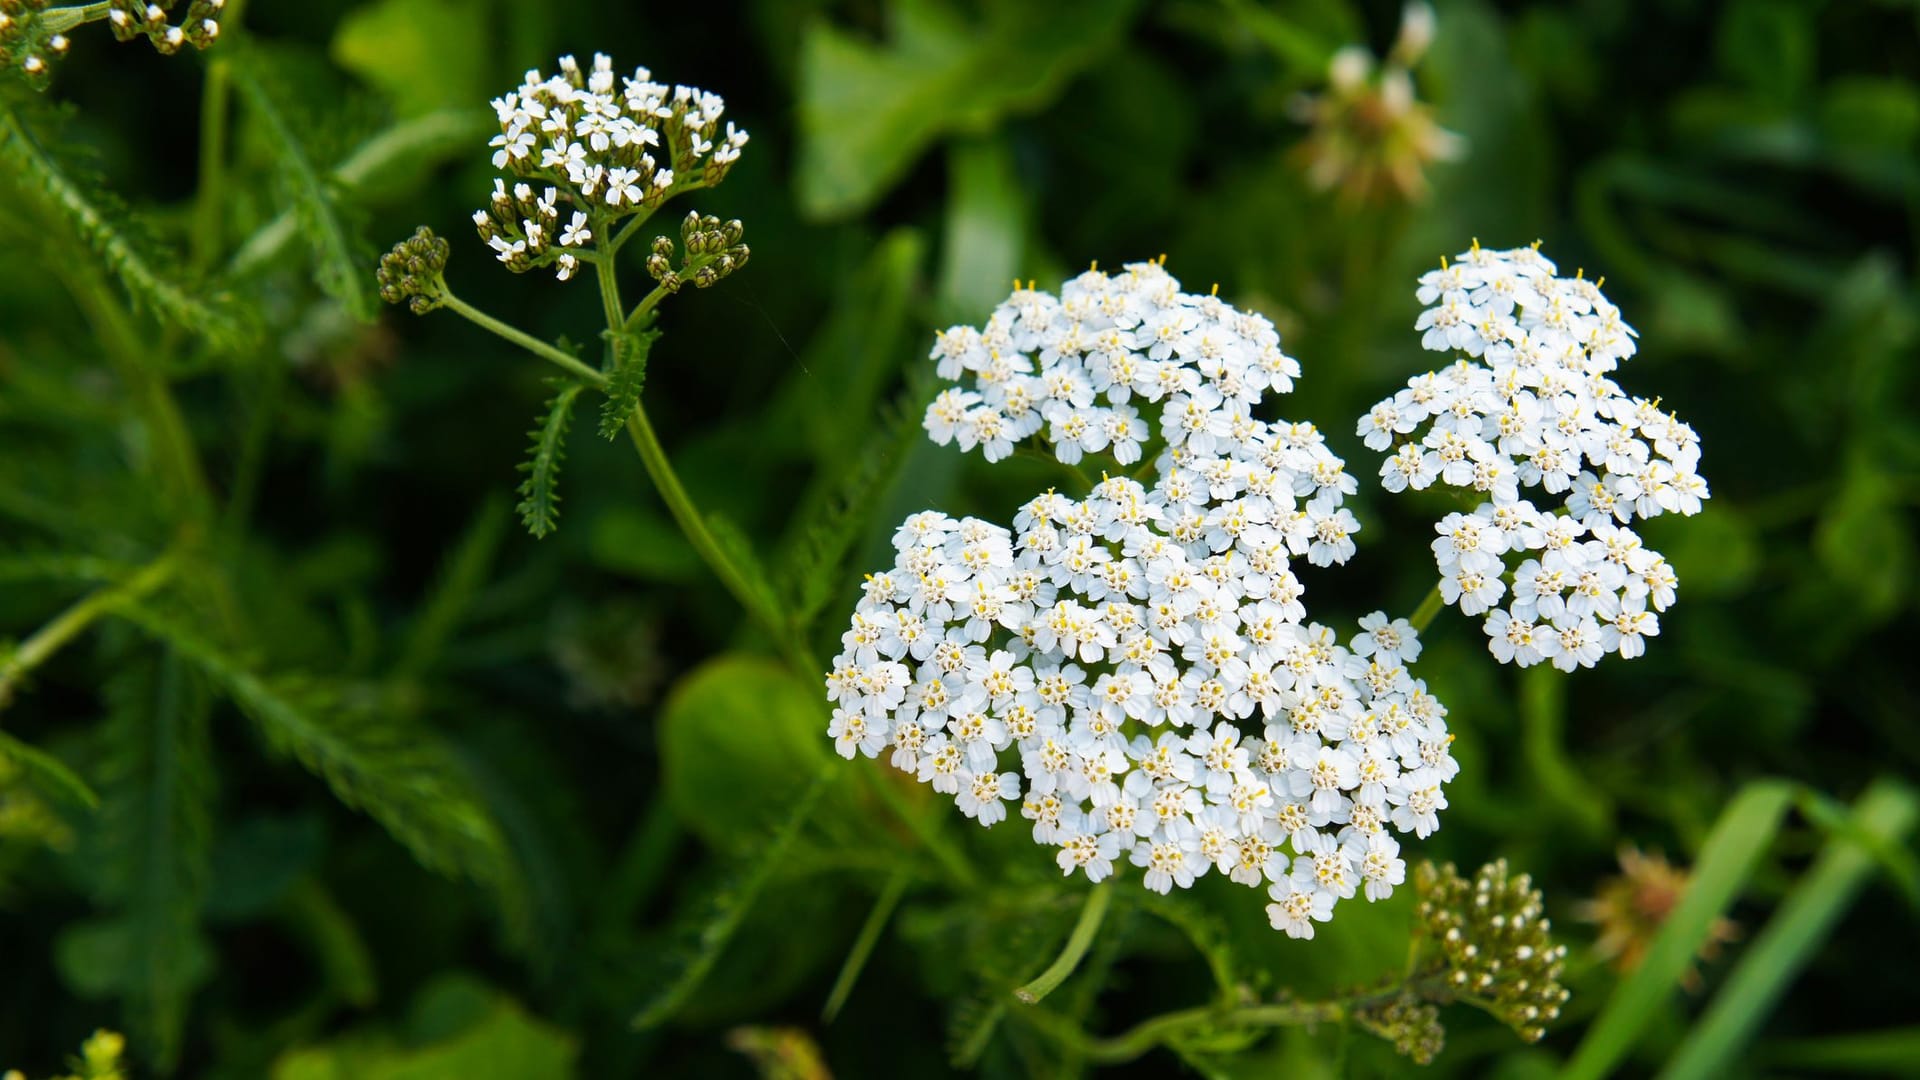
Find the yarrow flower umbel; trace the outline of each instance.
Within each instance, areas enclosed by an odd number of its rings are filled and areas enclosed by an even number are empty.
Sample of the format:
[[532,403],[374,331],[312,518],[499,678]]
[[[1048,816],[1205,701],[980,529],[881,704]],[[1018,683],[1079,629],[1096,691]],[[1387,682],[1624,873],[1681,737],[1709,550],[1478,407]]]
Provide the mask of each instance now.
[[942,376],[971,383],[942,393],[926,417],[929,434],[998,460],[1022,439],[1070,464],[1097,452],[1128,465],[1157,445],[1154,486],[1110,475],[1079,501],[1048,490],[1020,507],[1012,529],[930,511],[910,516],[895,535],[895,566],[869,578],[826,681],[839,753],[879,756],[954,798],[964,814],[991,826],[1017,801],[1038,842],[1057,847],[1060,868],[1102,881],[1122,856],[1144,869],[1144,885],[1162,893],[1216,870],[1247,886],[1268,886],[1273,926],[1306,938],[1340,898],[1384,898],[1406,875],[1394,831],[1429,834],[1455,771],[1442,706],[1407,669],[1421,649],[1409,624],[1373,614],[1347,647],[1327,627],[1308,622],[1290,559],[1344,563],[1358,525],[1340,504],[1354,483],[1311,425],[1257,420],[1252,412],[1268,391],[1286,391],[1298,370],[1268,321],[1210,296],[1187,295],[1157,263],[1136,263],[1113,277],[1089,270],[1054,295],[1019,288],[981,330],[959,327],[942,333],[933,353]]
[[637,68],[630,77],[616,77],[609,57],[596,53],[591,70],[583,72],[571,56],[560,58],[559,73],[549,78],[530,70],[520,88],[492,101],[501,129],[491,141],[493,165],[514,179],[497,179],[490,205],[472,215],[477,231],[503,264],[516,272],[552,265],[561,281],[571,278],[590,254],[598,233],[627,218],[648,213],[679,193],[716,185],[737,162],[749,135],[729,121],[722,132],[723,98],[700,89],[654,82],[647,67]]
[[[1698,469],[1700,446],[1694,430],[1651,400],[1626,395],[1609,375],[1635,352],[1635,334],[1593,281],[1556,276],[1556,268],[1533,247],[1499,252],[1476,244],[1456,260],[1422,276],[1416,297],[1428,306],[1416,323],[1426,349],[1462,354],[1447,369],[1418,376],[1359,420],[1358,431],[1371,449],[1394,451],[1381,468],[1382,485],[1392,492],[1439,483],[1477,494],[1484,500],[1470,513],[1450,513],[1437,524],[1433,545],[1443,599],[1468,615],[1483,615],[1491,651],[1500,661],[1526,666],[1548,660],[1563,670],[1593,665],[1608,651],[1635,658],[1659,629],[1658,615],[1672,603],[1678,579],[1660,554],[1645,547],[1631,522],[1669,512],[1696,514],[1710,492]],[[1533,491],[1550,498],[1545,508],[1533,502]]]

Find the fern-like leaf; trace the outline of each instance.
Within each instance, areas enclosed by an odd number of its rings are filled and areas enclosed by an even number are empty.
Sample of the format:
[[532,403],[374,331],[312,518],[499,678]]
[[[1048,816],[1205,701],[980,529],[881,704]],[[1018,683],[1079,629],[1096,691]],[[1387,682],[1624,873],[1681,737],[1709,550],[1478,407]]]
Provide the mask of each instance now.
[[96,792],[60,759],[0,731],[0,777],[4,777],[11,770],[42,793],[92,809],[98,807],[100,799]]
[[238,347],[253,338],[253,330],[225,293],[213,293],[178,279],[173,256],[134,221],[119,200],[103,187],[84,164],[39,136],[20,113],[0,101],[0,159],[24,187],[38,194],[58,216],[64,218],[79,240],[122,285],[135,305],[165,323],[198,335],[218,347]]
[[450,876],[463,876],[502,892],[521,888],[499,829],[445,743],[404,718],[355,700],[346,688],[296,676],[261,674],[177,617],[146,605],[120,603],[114,612],[177,651],[254,722],[268,746],[324,779],[342,802],[375,818],[426,867]]
[[887,488],[921,434],[919,418],[933,393],[931,380],[913,380],[881,414],[880,421],[863,448],[837,476],[816,486],[804,500],[782,549],[786,554],[775,579],[798,626],[809,627],[847,579],[847,559],[855,541],[861,537]]
[[271,150],[274,164],[300,227],[312,251],[315,279],[320,288],[362,321],[372,321],[377,311],[371,271],[373,255],[348,215],[347,207],[329,171],[317,165],[299,132],[292,110],[284,103],[292,99],[275,84],[270,56],[256,47],[235,51],[235,84],[257,118]]
[[977,1066],[1006,1011],[1007,994],[994,994],[991,1000],[978,996],[963,997],[953,1008],[949,1016],[946,1031],[946,1044],[949,1062],[955,1071],[970,1072]]
[[661,332],[656,329],[647,329],[615,335],[611,352],[611,367],[598,429],[600,436],[610,441],[617,438],[639,406],[650,351]]
[[199,923],[210,871],[213,777],[207,689],[176,653],[168,649],[157,662],[134,661],[108,686],[109,716],[102,734],[106,754],[101,785],[106,795],[98,819],[97,862],[101,900],[118,915],[115,925],[124,942],[124,968],[118,980],[135,1045],[159,1072],[169,1072],[178,1060],[191,992],[206,972]]
[[544,538],[557,528],[560,498],[557,489],[558,476],[564,459],[566,436],[570,425],[572,409],[585,384],[577,381],[558,381],[558,391],[548,401],[541,422],[529,432],[530,457],[517,468],[526,476],[516,491],[522,498],[516,509],[529,532],[536,538]]
[[799,835],[833,776],[831,772],[822,772],[787,810],[783,822],[764,839],[733,856],[717,881],[684,905],[673,932],[676,943],[664,949],[658,976],[648,980],[654,989],[631,1023],[637,1029],[651,1028],[673,1017],[722,955],[744,918]]

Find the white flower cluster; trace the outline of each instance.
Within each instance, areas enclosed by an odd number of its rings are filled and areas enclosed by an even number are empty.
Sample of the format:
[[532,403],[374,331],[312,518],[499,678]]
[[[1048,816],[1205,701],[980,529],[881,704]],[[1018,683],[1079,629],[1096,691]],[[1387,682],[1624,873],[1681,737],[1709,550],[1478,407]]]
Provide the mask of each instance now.
[[[583,72],[571,55],[559,60],[559,73],[549,79],[536,70],[527,72],[522,87],[492,101],[501,130],[491,141],[493,166],[545,188],[537,197],[529,183],[517,183],[510,194],[500,180],[490,206],[473,214],[476,227],[503,264],[517,272],[553,264],[561,281],[573,276],[597,228],[629,215],[652,210],[676,194],[718,183],[738,159],[749,135],[729,121],[721,132],[722,97],[696,88],[655,83],[646,67],[617,80],[609,57],[596,53],[591,72]],[[559,225],[559,206],[572,208],[566,227]]]
[[984,328],[955,327],[939,335],[931,355],[943,380],[971,382],[942,393],[928,410],[925,426],[937,444],[957,441],[963,451],[979,447],[989,462],[1009,456],[1016,444],[1032,436],[1062,462],[1076,464],[1085,453],[1106,451],[1123,466],[1139,461],[1150,431],[1141,407],[1159,405],[1157,434],[1170,446],[1189,446],[1202,455],[1216,444],[1250,443],[1254,409],[1267,391],[1288,392],[1300,365],[1282,352],[1272,323],[1256,313],[1240,312],[1215,296],[1187,295],[1159,263],[1130,263],[1119,276],[1091,270],[1064,284],[1060,296],[1020,287],[994,311]]
[[[963,813],[991,826],[1016,799],[1038,842],[1056,847],[1060,868],[1102,881],[1122,857],[1143,868],[1146,887],[1165,892],[1215,870],[1249,886],[1268,886],[1273,926],[1305,938],[1343,897],[1384,898],[1405,876],[1394,830],[1427,836],[1446,803],[1441,787],[1456,773],[1441,705],[1407,669],[1420,647],[1409,624],[1372,614],[1349,649],[1307,618],[1290,560],[1346,562],[1358,525],[1340,503],[1356,485],[1311,425],[1257,420],[1251,411],[1267,390],[1287,391],[1299,366],[1281,352],[1271,323],[1212,298],[1186,295],[1157,263],[1138,263],[1111,277],[1092,270],[1068,283],[1059,297],[1019,288],[981,331],[958,327],[941,335],[934,354],[948,379],[971,371],[973,387],[946,390],[926,419],[932,437],[1004,458],[1014,441],[1036,435],[1065,463],[1104,449],[1123,465],[1139,460],[1149,440],[1159,443],[1154,486],[1109,475],[1082,501],[1047,491],[1019,509],[1012,529],[928,511],[909,517],[896,534],[894,568],[869,577],[826,685],[835,707],[829,730],[841,755],[880,756],[955,799]],[[1160,404],[1157,433],[1149,437],[1134,401]]]
[[[1449,514],[1438,523],[1434,547],[1443,599],[1468,615],[1484,615],[1491,650],[1499,660],[1525,666],[1548,660],[1563,670],[1592,665],[1609,651],[1635,658],[1659,629],[1657,614],[1672,603],[1678,579],[1661,555],[1645,547],[1629,523],[1671,511],[1693,515],[1710,493],[1697,469],[1700,450],[1695,431],[1652,401],[1626,395],[1608,374],[1635,352],[1634,333],[1593,281],[1556,276],[1556,268],[1533,247],[1494,252],[1475,245],[1455,262],[1422,276],[1416,297],[1428,306],[1416,323],[1426,349],[1465,354],[1444,370],[1420,375],[1361,419],[1357,430],[1371,449],[1395,448],[1381,470],[1384,488],[1420,490],[1438,481],[1485,497],[1474,512]],[[1522,492],[1535,490],[1559,503],[1542,508]]]

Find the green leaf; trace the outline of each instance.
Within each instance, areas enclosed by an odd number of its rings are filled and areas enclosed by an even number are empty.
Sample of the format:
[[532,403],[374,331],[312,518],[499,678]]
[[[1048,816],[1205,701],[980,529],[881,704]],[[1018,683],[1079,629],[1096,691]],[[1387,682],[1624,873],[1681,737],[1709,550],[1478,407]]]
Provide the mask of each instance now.
[[1820,516],[1812,544],[1825,569],[1853,595],[1868,618],[1878,621],[1898,610],[1910,591],[1914,553],[1900,492],[1892,478],[1863,461],[1856,461],[1848,468],[1846,481],[1831,505]]
[[409,1039],[378,1031],[351,1034],[314,1046],[287,1051],[273,1063],[271,1080],[432,1080],[443,1077],[501,1078],[572,1077],[579,1049],[574,1036],[530,1014],[515,1001],[467,976],[446,976],[429,986],[415,1002]]
[[302,232],[312,251],[315,279],[320,288],[362,321],[372,322],[378,307],[373,289],[372,252],[350,220],[330,174],[315,162],[300,134],[300,123],[286,103],[295,99],[292,94],[275,84],[273,60],[256,46],[234,52],[234,83],[258,119],[272,153],[272,160]]
[[105,794],[97,822],[95,854],[102,905],[117,913],[117,932],[123,936],[125,953],[116,988],[123,998],[134,1045],[159,1071],[170,1072],[179,1057],[190,995],[207,968],[191,962],[194,951],[205,951],[199,928],[210,865],[213,773],[207,690],[172,649],[155,664],[132,662],[108,688],[110,712],[101,737],[106,746],[101,785]]
[[711,970],[785,855],[793,845],[837,771],[829,765],[816,771],[805,788],[785,805],[774,819],[780,823],[771,833],[744,832],[743,837],[763,836],[732,858],[719,881],[689,902],[676,922],[674,934],[679,943],[665,950],[658,973],[646,981],[654,988],[631,1022],[636,1029],[650,1028],[671,1019]]
[[115,612],[152,636],[167,643],[202,672],[253,721],[272,750],[290,757],[326,781],[340,801],[375,818],[426,867],[451,876],[466,876],[497,891],[508,908],[518,881],[498,828],[443,741],[400,716],[350,701],[342,688],[294,676],[265,676],[177,619],[150,608],[122,602]]
[[[1850,838],[1845,832],[1833,835],[1812,867],[1787,896],[1760,934],[1748,946],[1716,996],[1660,1076],[1666,1080],[1690,1080],[1728,1076],[1737,1057],[1770,1016],[1791,983],[1849,906],[1876,866],[1873,849]],[[1858,830],[1880,844],[1900,844],[1920,816],[1920,798],[1906,785],[1884,780],[1871,785],[1856,803],[1851,819]]]
[[124,287],[135,305],[168,325],[183,329],[220,346],[234,347],[252,339],[253,330],[225,292],[214,292],[178,278],[173,254],[147,236],[116,197],[27,126],[26,121],[13,110],[0,103],[0,158],[26,188],[38,194]]
[[0,731],[0,762],[14,769],[41,792],[92,809],[97,808],[100,802],[98,794],[63,762],[51,755]]
[[949,188],[938,289],[940,318],[972,323],[980,321],[1006,297],[1008,283],[1019,271],[1025,243],[1028,202],[1015,169],[1011,150],[1005,138],[955,140],[948,149]]
[[418,115],[439,107],[483,101],[488,97],[486,79],[492,67],[488,30],[492,20],[460,0],[379,0],[351,11],[342,19],[332,41],[331,54],[335,62],[386,93],[400,115]]
[[760,824],[784,812],[834,758],[826,734],[825,693],[801,680],[775,661],[744,654],[729,654],[708,661],[681,680],[664,705],[657,727],[663,789],[669,805],[683,822],[715,847],[732,849],[754,837]]
[[1715,922],[1739,894],[1778,831],[1784,813],[1792,801],[1792,788],[1780,780],[1761,780],[1748,783],[1732,799],[1703,844],[1686,892],[1667,918],[1638,967],[1614,990],[1562,1074],[1562,1080],[1598,1080],[1614,1071],[1633,1048],[1645,1028],[1661,1010],[1671,1007],[1673,994]]
[[516,491],[523,498],[516,508],[529,532],[537,538],[544,538],[557,528],[560,498],[557,491],[557,481],[565,453],[565,440],[570,423],[572,406],[586,384],[577,381],[555,380],[558,390],[547,403],[545,415],[539,424],[529,432],[530,457],[517,468],[526,476]]
[[1041,4],[1018,0],[986,0],[977,19],[964,16],[942,0],[907,0],[892,7],[891,41],[883,45],[862,41],[822,21],[810,26],[799,47],[799,196],[803,210],[812,217],[843,217],[868,207],[890,188],[932,142],[946,132],[989,130],[1005,113],[1035,109],[1050,100],[1072,75],[1092,63],[1122,34],[1136,6],[1131,0],[1081,0],[1075,3]]
[[611,356],[612,365],[598,429],[601,436],[610,441],[622,434],[628,421],[639,407],[649,355],[654,344],[662,334],[656,328],[629,333],[623,332],[614,335]]

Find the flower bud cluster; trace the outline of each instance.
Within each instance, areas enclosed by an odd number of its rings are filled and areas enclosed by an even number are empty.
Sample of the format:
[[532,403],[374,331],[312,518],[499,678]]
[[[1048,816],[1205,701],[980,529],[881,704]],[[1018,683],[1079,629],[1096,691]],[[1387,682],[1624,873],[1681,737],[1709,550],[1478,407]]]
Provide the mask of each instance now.
[[517,272],[552,264],[563,281],[578,270],[579,252],[619,219],[651,211],[674,195],[719,183],[738,159],[749,136],[730,122],[720,131],[724,102],[719,96],[695,88],[655,83],[647,68],[637,68],[631,77],[617,78],[607,55],[595,54],[591,71],[583,71],[571,56],[560,58],[559,73],[551,77],[529,70],[520,88],[493,101],[501,132],[491,140],[493,165],[519,180],[510,191],[498,180],[492,206],[474,213],[475,227],[504,264]]
[[175,0],[152,4],[141,0],[114,0],[102,10],[74,6],[50,8],[48,0],[0,0],[0,69],[16,69],[37,89],[44,89],[50,79],[52,63],[64,57],[71,49],[70,31],[82,23],[105,17],[119,41],[126,41],[143,34],[162,54],[172,54],[187,44],[202,50],[212,44],[219,34],[218,15],[225,0],[193,0],[179,25],[168,22]]
[[391,305],[405,303],[414,314],[424,314],[443,303],[446,291],[443,276],[449,252],[449,244],[422,225],[410,238],[400,242],[381,258],[376,274],[379,296]]
[[[1373,450],[1395,449],[1380,471],[1390,492],[1442,483],[1484,498],[1474,512],[1451,514],[1438,523],[1435,551],[1443,598],[1468,615],[1484,615],[1491,650],[1499,660],[1525,666],[1547,660],[1564,670],[1593,665],[1608,651],[1635,658],[1659,629],[1658,614],[1672,603],[1678,579],[1660,554],[1646,548],[1629,523],[1668,512],[1697,514],[1709,488],[1697,471],[1700,449],[1694,430],[1651,400],[1627,396],[1608,375],[1635,352],[1634,333],[1593,281],[1557,277],[1554,265],[1532,248],[1493,252],[1478,245],[1420,279],[1418,299],[1429,306],[1416,323],[1426,349],[1464,354],[1444,370],[1418,376],[1359,420],[1358,431]],[[1534,490],[1551,499],[1544,508],[1533,501]]]
[[1337,190],[1347,201],[1410,201],[1424,196],[1428,189],[1425,175],[1429,165],[1461,156],[1465,140],[1436,124],[1432,107],[1417,97],[1413,74],[1435,35],[1435,17],[1429,4],[1407,3],[1397,40],[1385,60],[1379,62],[1367,48],[1355,44],[1339,49],[1329,60],[1325,92],[1300,97],[1292,104],[1295,115],[1312,128],[1294,155],[1303,164],[1309,184],[1320,190]]
[[[1017,801],[1036,842],[1056,847],[1059,867],[1101,881],[1123,856],[1144,870],[1144,885],[1162,893],[1213,872],[1270,893],[1269,920],[1293,937],[1310,937],[1338,901],[1362,893],[1377,901],[1405,879],[1395,831],[1426,837],[1446,803],[1441,787],[1457,773],[1441,705],[1407,669],[1421,649],[1408,622],[1371,614],[1348,646],[1307,617],[1291,561],[1345,562],[1357,526],[1340,502],[1355,486],[1312,425],[1256,420],[1251,411],[1268,390],[1285,391],[1298,371],[1267,321],[1210,297],[1187,296],[1157,263],[1139,263],[1112,277],[1090,270],[1053,295],[1019,288],[981,330],[958,327],[942,334],[934,351],[942,376],[972,383],[943,392],[925,419],[932,438],[1004,458],[1013,439],[1033,438],[1066,463],[1110,447],[1120,462],[1138,461],[1149,438],[1159,443],[1154,486],[1110,475],[1079,501],[1048,491],[1022,505],[1011,529],[929,511],[909,517],[896,534],[894,567],[869,577],[826,683],[835,708],[829,730],[841,755],[880,756],[955,799],[963,813],[991,826]],[[1131,453],[1087,434],[1118,417]],[[1149,435],[1134,402],[1157,404],[1158,435]]]
[[673,240],[665,235],[655,238],[646,264],[649,274],[670,293],[676,292],[689,280],[698,288],[709,287],[747,264],[750,254],[748,246],[741,242],[744,230],[743,223],[736,219],[722,223],[717,217],[689,212],[681,226],[681,256],[677,267],[674,261],[676,250]]
[[1541,895],[1526,874],[1511,876],[1504,859],[1482,867],[1471,883],[1460,876],[1451,863],[1439,868],[1424,862],[1416,872],[1415,887],[1419,898],[1418,915],[1424,933],[1440,944],[1445,959],[1447,984],[1455,993],[1468,996],[1528,1041],[1538,1041],[1570,995],[1560,980],[1567,948],[1552,941],[1550,921],[1544,917]]
[[1412,994],[1403,994],[1383,1004],[1358,1011],[1354,1018],[1359,1025],[1374,1034],[1391,1042],[1398,1053],[1421,1065],[1431,1064],[1444,1047],[1445,1032],[1439,1020],[1439,1007]]
[[192,0],[179,24],[168,21],[176,0],[112,0],[107,19],[116,39],[125,42],[144,35],[159,53],[169,56],[187,45],[204,50],[216,40],[220,31],[218,17],[225,5],[225,0]]

